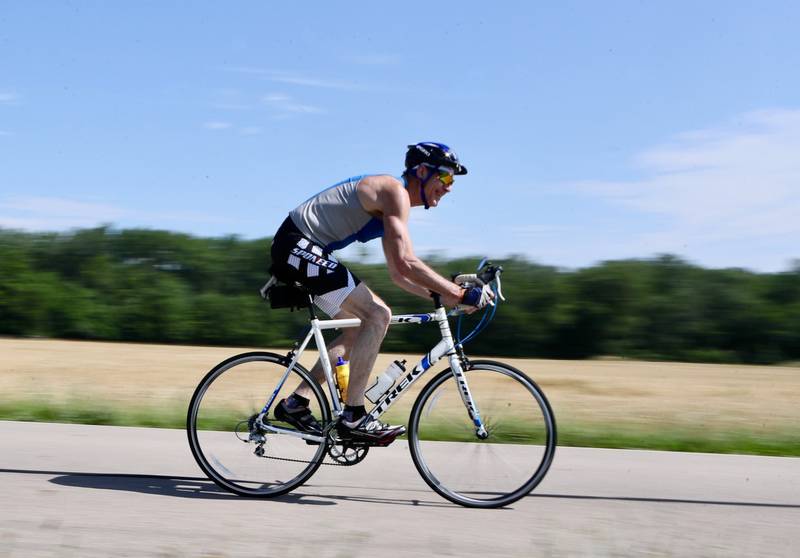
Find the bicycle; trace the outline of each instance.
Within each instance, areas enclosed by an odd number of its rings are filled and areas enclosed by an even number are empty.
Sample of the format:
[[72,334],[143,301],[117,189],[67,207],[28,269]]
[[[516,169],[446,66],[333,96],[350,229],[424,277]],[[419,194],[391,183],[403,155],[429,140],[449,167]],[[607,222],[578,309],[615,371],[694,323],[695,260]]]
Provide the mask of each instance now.
[[[200,468],[221,488],[245,497],[274,497],[290,492],[308,480],[321,465],[355,465],[364,459],[371,447],[339,439],[335,425],[344,408],[323,338],[323,330],[360,326],[360,319],[318,320],[310,294],[297,285],[280,285],[273,277],[260,291],[273,308],[308,308],[311,325],[286,355],[264,352],[251,352],[233,356],[214,367],[197,386],[188,408],[187,431],[191,450]],[[383,415],[425,372],[446,356],[450,364],[421,389],[409,415],[407,438],[412,460],[420,475],[433,490],[450,501],[468,507],[492,508],[509,505],[531,492],[541,482],[550,467],[556,447],[556,423],[550,404],[537,384],[520,370],[498,361],[468,359],[462,347],[490,323],[503,297],[500,282],[502,267],[482,261],[475,276],[495,291],[495,305],[486,307],[473,331],[461,338],[462,313],[459,317],[457,339],[452,338],[449,316],[437,295],[432,293],[435,309],[433,313],[392,315],[391,325],[437,323],[442,340],[380,397],[368,414],[376,419]],[[274,403],[289,394],[302,378],[313,391],[310,408],[323,427],[321,434],[301,432],[269,416]],[[325,374],[328,396],[298,360],[313,337]]]

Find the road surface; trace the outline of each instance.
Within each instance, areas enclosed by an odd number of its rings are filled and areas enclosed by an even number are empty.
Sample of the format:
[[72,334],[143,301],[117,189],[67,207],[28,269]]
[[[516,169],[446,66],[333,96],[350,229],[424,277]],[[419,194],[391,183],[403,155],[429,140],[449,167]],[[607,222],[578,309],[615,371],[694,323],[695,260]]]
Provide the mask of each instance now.
[[800,556],[800,459],[662,452],[559,448],[548,476],[532,495],[503,510],[474,510],[453,505],[430,490],[417,474],[403,441],[388,448],[375,448],[364,462],[354,467],[322,467],[306,486],[276,500],[250,500],[229,495],[204,478],[190,455],[184,431],[0,421],[0,557],[191,557],[266,556],[270,557],[411,556]]

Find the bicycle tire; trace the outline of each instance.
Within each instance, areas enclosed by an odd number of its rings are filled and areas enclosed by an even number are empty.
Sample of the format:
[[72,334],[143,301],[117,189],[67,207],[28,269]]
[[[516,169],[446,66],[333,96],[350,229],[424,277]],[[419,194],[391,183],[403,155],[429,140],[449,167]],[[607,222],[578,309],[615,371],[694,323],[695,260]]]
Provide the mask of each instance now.
[[[544,478],[553,460],[557,439],[555,418],[548,400],[537,384],[520,370],[500,362],[485,360],[472,361],[465,373],[468,385],[490,436],[485,440],[479,440],[461,397],[461,392],[451,368],[443,370],[424,387],[416,399],[409,418],[409,447],[414,465],[427,484],[440,495],[454,503],[467,507],[494,508],[506,506],[529,494]],[[497,471],[501,463],[520,471]],[[459,459],[464,456],[464,475],[458,469]],[[484,462],[490,464],[485,472],[480,469]],[[461,441],[458,446],[443,440]],[[499,394],[490,393],[495,388]]]
[[[322,464],[327,451],[327,440],[320,444],[309,445],[303,440],[290,435],[265,433],[265,457],[254,454],[256,443],[246,442],[251,447],[244,447],[242,436],[249,435],[247,427],[242,433],[242,423],[260,411],[266,400],[277,386],[277,382],[291,362],[287,357],[267,352],[250,352],[234,356],[216,365],[199,383],[191,399],[187,415],[187,432],[190,448],[197,463],[206,475],[223,489],[245,497],[268,498],[288,493],[306,482]],[[288,395],[302,378],[310,386],[314,395],[310,405],[321,424],[329,423],[331,415],[328,401],[319,385],[305,368],[296,363],[272,406],[273,410],[281,397]],[[272,451],[307,452],[311,454],[309,459],[293,459],[292,455],[272,455]],[[241,394],[248,394],[252,402],[242,401]],[[293,468],[301,469],[296,475],[287,471]],[[228,405],[237,405],[236,410],[229,410]],[[278,475],[290,476],[283,481]],[[227,461],[221,462],[223,452]],[[214,397],[209,395],[213,389]]]

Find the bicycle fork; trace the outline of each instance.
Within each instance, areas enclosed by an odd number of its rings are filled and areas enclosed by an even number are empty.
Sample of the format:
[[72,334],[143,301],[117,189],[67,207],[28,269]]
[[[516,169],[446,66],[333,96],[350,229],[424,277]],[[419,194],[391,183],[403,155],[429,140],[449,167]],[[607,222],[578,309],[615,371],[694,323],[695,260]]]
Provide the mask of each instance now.
[[478,408],[470,391],[461,363],[461,359],[456,355],[450,355],[450,360],[451,370],[459,388],[459,392],[469,416],[476,428],[476,436],[482,440],[488,438],[489,434],[483,422]]
[[468,365],[468,362],[461,346],[455,347],[446,313],[442,306],[437,309],[437,320],[439,324],[443,341],[447,344],[450,367],[456,382],[459,388],[459,393],[468,413],[469,417],[472,421],[476,428],[476,436],[482,440],[488,438],[489,434],[481,418],[480,413],[469,388],[464,372],[464,366]]

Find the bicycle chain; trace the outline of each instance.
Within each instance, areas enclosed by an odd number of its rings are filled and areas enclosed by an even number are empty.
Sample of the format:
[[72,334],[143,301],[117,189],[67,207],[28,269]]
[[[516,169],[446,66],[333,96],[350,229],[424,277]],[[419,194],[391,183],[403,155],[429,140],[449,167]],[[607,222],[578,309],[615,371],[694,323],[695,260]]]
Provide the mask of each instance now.
[[[361,462],[365,456],[364,456],[353,462],[347,463],[343,463],[330,456],[330,449],[326,449],[326,457],[330,457],[333,462],[326,462],[324,457],[320,465],[337,466],[352,466]],[[262,458],[290,462],[305,463],[309,464],[313,461],[273,456],[264,454],[259,455],[256,449],[255,455]],[[259,447],[263,450],[263,442]]]
[[[364,459],[369,448],[364,448],[364,453],[354,461],[350,462],[342,462],[331,455],[331,448],[341,444],[334,443],[329,433],[333,429],[332,425],[323,430],[328,440],[329,446],[326,450],[326,454],[333,462],[326,462],[324,457],[320,465],[339,466],[352,466],[358,464]],[[266,439],[257,444],[254,454],[258,457],[288,462],[293,462],[310,464],[312,461],[281,457],[266,455],[264,451],[264,446]],[[250,440],[252,441],[252,434],[253,422],[258,415],[254,415],[247,421],[241,421],[237,427],[237,431],[239,426],[246,423],[251,432]],[[237,437],[243,441],[247,441],[240,437],[237,432]],[[341,455],[344,455],[344,450]]]
[[[281,457],[265,455],[260,455],[261,458],[277,460],[290,462],[305,463],[309,464],[313,462],[312,461]],[[363,460],[363,456],[362,458],[354,462],[350,463],[344,463],[336,461],[331,458],[334,462],[323,461],[319,465],[338,466],[346,466],[346,467],[355,465],[359,463]],[[326,456],[329,457],[331,456],[326,451]]]
[[[301,460],[289,458],[277,457],[275,456],[261,455],[262,458],[269,459],[284,461],[292,462],[305,463],[309,464],[313,462],[311,461]],[[357,463],[348,464],[336,462],[331,462],[323,461],[320,465],[337,466],[351,466]]]

